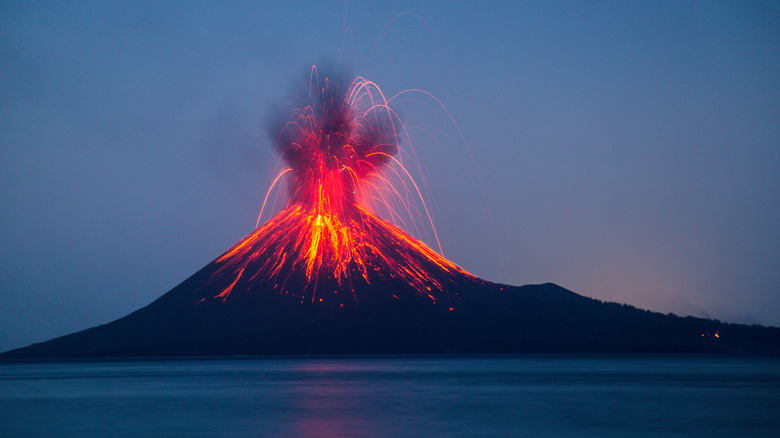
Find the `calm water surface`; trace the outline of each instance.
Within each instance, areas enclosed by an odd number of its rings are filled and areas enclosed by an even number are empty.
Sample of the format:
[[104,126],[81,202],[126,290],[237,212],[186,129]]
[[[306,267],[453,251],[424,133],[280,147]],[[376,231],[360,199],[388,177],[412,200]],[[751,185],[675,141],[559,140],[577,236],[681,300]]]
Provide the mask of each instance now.
[[285,358],[263,359],[111,361],[0,364],[0,437],[361,437],[453,436],[457,437],[618,436],[753,436],[780,437],[780,359],[753,359],[708,357],[552,356],[500,358]]

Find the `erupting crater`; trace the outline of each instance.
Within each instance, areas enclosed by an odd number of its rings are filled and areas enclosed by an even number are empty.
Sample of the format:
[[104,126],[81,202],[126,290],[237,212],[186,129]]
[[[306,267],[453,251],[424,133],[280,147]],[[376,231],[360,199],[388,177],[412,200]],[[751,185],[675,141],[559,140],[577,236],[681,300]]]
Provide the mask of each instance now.
[[[420,295],[450,308],[457,296],[456,290],[451,293],[447,284],[463,280],[481,282],[396,226],[376,216],[369,207],[378,202],[391,209],[387,196],[401,197],[401,192],[382,173],[388,163],[401,170],[395,174],[408,176],[401,162],[393,157],[398,151],[400,122],[377,85],[360,77],[347,81],[344,74],[335,77],[321,76],[315,67],[311,73],[306,96],[300,97],[284,122],[272,126],[272,138],[281,157],[289,166],[280,172],[270,190],[281,180],[288,180],[289,202],[285,209],[216,260],[219,267],[212,280],[203,285],[208,288],[226,278],[234,279],[211,299],[226,301],[238,294],[245,294],[260,289],[295,297],[302,303],[335,302],[341,307],[360,305],[356,284],[365,285],[398,279],[412,286]],[[298,278],[306,278],[302,285]]]

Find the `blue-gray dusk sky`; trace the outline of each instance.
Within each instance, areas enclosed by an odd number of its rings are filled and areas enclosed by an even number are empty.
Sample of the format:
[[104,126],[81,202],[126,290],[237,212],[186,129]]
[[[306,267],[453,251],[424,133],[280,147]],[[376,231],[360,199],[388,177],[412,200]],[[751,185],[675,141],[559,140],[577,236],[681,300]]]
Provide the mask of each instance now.
[[487,280],[512,284],[553,282],[583,295],[659,311],[739,322],[780,325],[780,5],[776,2],[643,1],[485,2],[420,1],[252,2],[63,2],[3,1],[0,14],[0,352],[114,320],[152,302],[251,232],[277,162],[263,125],[270,109],[315,62],[335,59],[380,86],[388,96],[410,89],[426,90],[443,104],[420,92],[405,93],[396,103],[410,133],[424,190],[446,257]]

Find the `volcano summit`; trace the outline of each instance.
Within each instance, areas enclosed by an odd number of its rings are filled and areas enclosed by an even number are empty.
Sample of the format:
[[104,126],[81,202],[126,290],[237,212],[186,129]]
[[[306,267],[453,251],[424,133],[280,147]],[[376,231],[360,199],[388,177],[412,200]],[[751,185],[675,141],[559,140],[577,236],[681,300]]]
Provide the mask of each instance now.
[[303,104],[284,113],[290,115],[272,131],[276,149],[289,165],[276,179],[285,177],[289,183],[290,199],[287,208],[215,261],[216,270],[201,288],[222,290],[217,295],[204,297],[198,304],[210,300],[230,301],[237,295],[254,294],[261,290],[281,301],[290,301],[326,309],[356,308],[365,299],[359,291],[378,285],[400,282],[433,303],[450,308],[455,297],[450,297],[450,283],[479,281],[398,228],[380,218],[360,204],[379,201],[392,212],[386,193],[401,193],[397,189],[381,190],[392,185],[382,175],[382,167],[390,162],[403,169],[402,164],[392,156],[398,152],[397,127],[400,123],[377,86],[359,77],[348,83],[343,77],[319,79],[317,70],[313,68]]
[[[313,69],[306,89],[273,126],[271,136],[282,159],[287,163],[271,187],[285,180],[290,196],[283,210],[204,268],[146,307],[114,322],[6,353],[2,358],[267,354],[515,353],[526,352],[780,352],[780,329],[726,324],[717,321],[653,313],[628,306],[588,299],[552,284],[517,287],[494,284],[469,274],[393,224],[375,215],[375,206],[403,225],[399,210],[409,210],[404,193],[420,194],[397,155],[402,125],[376,84],[362,78],[350,79],[344,74],[326,76]],[[399,188],[382,174],[386,173],[407,179],[409,186]]]

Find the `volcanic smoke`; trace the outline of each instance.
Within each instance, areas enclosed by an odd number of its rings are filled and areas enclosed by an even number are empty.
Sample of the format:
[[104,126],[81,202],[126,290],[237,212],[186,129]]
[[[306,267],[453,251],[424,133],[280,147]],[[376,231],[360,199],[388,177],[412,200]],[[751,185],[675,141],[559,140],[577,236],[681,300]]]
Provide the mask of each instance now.
[[[413,287],[419,295],[451,307],[454,303],[446,284],[464,280],[482,282],[390,223],[378,217],[368,206],[373,200],[392,210],[386,199],[388,193],[398,196],[404,191],[394,188],[383,172],[389,163],[402,170],[396,173],[408,175],[400,161],[393,156],[399,151],[399,130],[404,128],[377,84],[360,77],[351,79],[345,74],[321,75],[315,67],[311,72],[306,92],[271,130],[274,147],[288,166],[280,172],[269,191],[282,179],[288,182],[289,200],[286,208],[215,261],[219,266],[213,279],[233,278],[213,299],[227,301],[236,295],[271,289],[275,293],[294,297],[301,302],[336,304],[341,307],[360,304],[356,288],[376,283],[400,280]],[[214,287],[209,281],[203,287]]]

